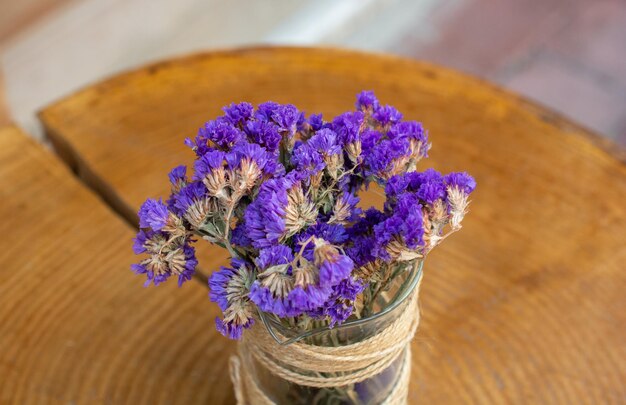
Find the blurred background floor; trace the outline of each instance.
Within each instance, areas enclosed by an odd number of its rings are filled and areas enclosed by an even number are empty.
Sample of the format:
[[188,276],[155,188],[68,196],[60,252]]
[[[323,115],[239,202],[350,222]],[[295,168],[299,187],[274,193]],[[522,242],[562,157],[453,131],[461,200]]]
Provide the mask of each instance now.
[[[194,51],[257,44],[330,45],[385,52],[431,61],[475,75],[501,85],[560,112],[587,127],[626,145],[626,2],[622,0],[509,0],[496,2],[484,0],[268,0],[261,1],[243,0],[66,0],[0,0],[0,69],[4,77],[4,88],[0,78],[0,93],[4,93],[6,110],[27,132],[42,136],[34,114],[41,107],[81,87],[115,73],[148,62]],[[3,102],[0,96],[0,122],[3,118]]]

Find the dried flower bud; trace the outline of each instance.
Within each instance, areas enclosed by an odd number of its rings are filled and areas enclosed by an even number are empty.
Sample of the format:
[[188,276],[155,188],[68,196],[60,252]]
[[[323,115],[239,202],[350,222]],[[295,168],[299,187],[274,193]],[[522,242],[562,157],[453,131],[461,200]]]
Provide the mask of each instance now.
[[453,186],[447,188],[448,198],[448,202],[450,206],[450,223],[453,230],[460,229],[462,220],[467,212],[468,202],[468,196],[461,188]]
[[285,229],[286,233],[285,237],[289,237],[295,234],[305,227],[315,223],[317,216],[317,210],[314,204],[304,193],[300,184],[297,184],[287,192],[288,203],[285,209]]

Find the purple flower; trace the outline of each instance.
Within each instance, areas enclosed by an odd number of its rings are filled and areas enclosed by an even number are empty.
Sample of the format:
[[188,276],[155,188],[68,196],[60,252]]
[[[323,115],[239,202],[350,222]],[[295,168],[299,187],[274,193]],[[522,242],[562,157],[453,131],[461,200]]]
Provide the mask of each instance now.
[[216,316],[215,323],[216,329],[219,333],[228,338],[235,340],[240,340],[242,336],[244,327],[246,329],[251,327],[254,323],[254,319],[251,318],[247,324],[240,324],[232,321],[228,322],[217,317]]
[[397,195],[405,191],[408,185],[408,179],[406,175],[395,175],[388,179],[387,183],[385,187],[385,193],[388,197]]
[[314,263],[319,269],[319,284],[324,287],[329,286],[334,286],[349,276],[355,265],[348,256],[341,254],[335,247],[320,239],[314,239],[315,246],[314,255]]
[[240,339],[243,329],[251,327],[254,323],[253,314],[253,307],[250,301],[247,287],[252,279],[253,275],[243,261],[233,259],[232,268],[222,267],[219,271],[213,272],[209,278],[210,300],[218,304],[224,315],[224,319],[216,318],[216,329],[225,336],[234,339]]
[[332,215],[329,222],[343,224],[355,221],[361,213],[361,209],[356,206],[360,200],[357,196],[352,193],[346,191],[340,196],[337,199],[334,206]]
[[313,114],[309,117],[308,122],[309,124],[314,131],[317,131],[328,126],[328,124],[323,121],[323,119],[322,114]]
[[244,135],[242,131],[237,128],[226,118],[221,117],[215,120],[207,122],[204,127],[200,128],[198,135],[199,139],[203,141],[206,140],[210,141],[217,145],[218,147],[226,149],[232,146],[238,142],[244,139]]
[[172,210],[178,215],[186,219],[192,228],[198,229],[204,225],[209,218],[213,216],[217,212],[217,208],[215,199],[209,196],[206,186],[201,182],[191,182],[180,190],[181,191],[172,197],[173,201],[173,206]]
[[299,251],[305,242],[309,240],[303,251],[303,257],[312,262],[315,245],[311,240],[312,235],[317,238],[322,239],[333,245],[339,246],[345,243],[348,237],[344,226],[337,224],[331,224],[323,222],[319,222],[306,229],[306,230],[295,237],[295,249]]
[[141,261],[140,263],[131,265],[131,270],[137,274],[145,274],[147,278],[145,285],[154,284],[155,286],[165,281],[172,275],[178,275],[178,285],[180,286],[186,281],[190,280],[194,272],[197,265],[197,261],[194,248],[189,245],[190,240],[181,238],[170,239],[168,234],[161,232],[155,232],[151,230],[140,230],[134,241],[133,249],[136,254],[147,253],[150,257]]
[[468,195],[473,192],[476,187],[476,182],[473,177],[465,172],[454,172],[445,176],[443,180],[446,186],[451,187],[457,187],[466,194]]
[[[276,289],[262,285],[258,279],[252,285],[250,289],[250,299],[263,311],[275,314],[281,317],[290,317],[297,316],[303,313],[303,310],[299,307],[298,302],[294,301],[290,295],[293,290],[289,286],[288,288]],[[281,281],[275,281],[276,284],[284,283],[291,285],[289,279],[292,278],[288,275],[274,275],[274,280],[284,279]]]
[[414,181],[410,183],[413,190],[417,182],[420,182],[419,187],[416,191],[417,197],[427,204],[431,204],[440,199],[444,199],[446,195],[444,181],[443,183],[443,178],[440,173],[433,169],[428,169],[425,171],[413,176]]
[[167,206],[161,200],[147,199],[140,208],[139,213],[139,223],[141,228],[150,228],[155,231],[159,231],[165,227],[168,221],[169,213]]
[[402,120],[402,114],[396,109],[389,105],[381,106],[374,112],[373,117],[375,119],[383,126],[394,124]]
[[209,197],[207,193],[207,190],[203,183],[199,182],[192,182],[179,191],[180,192],[174,196],[174,207],[179,215],[183,215],[191,208],[195,205],[203,204]]
[[360,267],[372,262],[378,257],[374,254],[377,248],[376,238],[372,235],[359,235],[351,240],[351,246],[346,249],[347,255],[352,259],[355,264],[355,267]]
[[269,101],[258,105],[258,106],[253,116],[258,120],[263,121],[271,121],[273,115],[275,111],[277,111],[280,106],[281,105],[275,102]]
[[286,177],[273,178],[263,183],[256,198],[248,207],[244,215],[245,227],[254,247],[260,249],[270,247],[296,234],[316,221],[318,213],[314,204],[303,192],[301,180],[301,173],[291,171]]
[[346,321],[352,314],[354,310],[354,301],[358,295],[364,290],[365,285],[352,277],[348,277],[332,289],[332,292],[326,301],[320,306],[309,311],[308,314],[314,318],[322,318],[327,317],[330,322],[329,327],[333,327]]
[[290,104],[280,105],[274,109],[271,115],[272,120],[278,125],[281,131],[285,131],[294,133],[297,126],[298,122],[301,118],[301,114],[296,107]]
[[185,165],[180,165],[171,170],[171,171],[168,175],[171,184],[175,189],[179,189],[187,183],[186,174],[187,169]]
[[388,261],[394,258],[388,253],[392,243],[397,243],[401,244],[397,248],[412,250],[424,245],[423,237],[424,233],[422,212],[418,197],[412,193],[401,193],[393,203],[388,206],[390,213],[386,219],[373,227],[376,243],[374,254],[380,258]]
[[408,140],[404,138],[397,138],[392,140],[382,140],[367,153],[365,159],[365,163],[368,168],[365,172],[369,175],[374,175],[379,177],[386,178],[404,169],[405,161],[410,155],[410,144]]
[[425,144],[428,142],[427,134],[423,127],[421,123],[414,121],[402,121],[404,122],[399,122],[392,126],[387,134],[390,139],[400,137],[405,137],[410,139],[414,139]]
[[306,144],[313,149],[317,151],[323,155],[327,155],[340,154],[342,151],[342,146],[338,143],[337,134],[333,131],[326,128],[318,131],[308,140]]
[[430,205],[441,199],[444,199],[446,195],[446,186],[444,182],[444,177],[437,171],[433,169],[428,169],[423,172],[412,172],[394,176],[390,178],[386,186],[386,193],[389,200],[393,201],[393,197],[400,194],[405,191],[416,193],[421,203]]
[[231,232],[231,242],[233,245],[245,248],[250,248],[252,245],[252,240],[248,237],[247,232],[245,226],[243,222],[239,222]]
[[262,184],[256,199],[249,205],[244,215],[246,232],[254,247],[258,249],[268,248],[278,243],[285,233],[285,210],[288,203],[287,189],[292,185],[284,178],[271,179]]
[[281,137],[278,126],[272,122],[260,120],[253,121],[249,121],[246,125],[246,130],[251,142],[254,142],[265,148],[269,152],[277,152],[280,145]]
[[367,130],[364,131],[361,135],[361,141],[363,153],[366,154],[370,152],[382,138],[384,136],[380,132],[373,130]]
[[226,153],[222,151],[214,149],[211,149],[204,154],[198,159],[194,162],[194,173],[193,180],[202,180],[210,176],[217,169],[222,169],[224,165]]
[[313,148],[307,143],[299,142],[294,148],[291,158],[291,163],[297,170],[307,174],[308,175],[314,175],[324,169],[325,165],[321,153]]
[[254,163],[259,170],[265,175],[270,176],[276,173],[278,162],[276,157],[274,154],[270,153],[264,148],[256,144],[245,142],[241,142],[234,147],[231,153],[226,156],[226,159],[230,168],[233,169],[242,167],[242,161],[246,161],[249,163]]
[[237,104],[233,103],[230,106],[222,108],[225,113],[225,117],[231,124],[236,125],[241,125],[252,116],[253,108],[252,104],[246,102],[242,102]]
[[296,286],[289,294],[289,299],[293,306],[299,308],[300,314],[317,308],[324,304],[329,298],[333,290],[332,287],[325,287],[314,284],[312,284],[305,286]]
[[343,144],[347,144],[355,142],[359,140],[359,134],[364,123],[364,113],[360,112],[347,112],[336,117],[333,121],[332,126],[333,130],[337,133],[341,143]]
[[195,249],[191,246],[185,243],[182,247],[184,258],[184,263],[181,271],[178,275],[178,286],[180,287],[185,282],[191,280],[196,268],[198,263],[197,259],[195,255]]
[[293,259],[293,253],[289,247],[281,244],[264,249],[260,250],[258,257],[255,262],[258,268],[265,269],[272,266],[290,263]]
[[378,109],[379,105],[378,99],[376,97],[373,91],[363,91],[357,95],[357,99],[356,106],[357,110],[366,111],[372,111]]

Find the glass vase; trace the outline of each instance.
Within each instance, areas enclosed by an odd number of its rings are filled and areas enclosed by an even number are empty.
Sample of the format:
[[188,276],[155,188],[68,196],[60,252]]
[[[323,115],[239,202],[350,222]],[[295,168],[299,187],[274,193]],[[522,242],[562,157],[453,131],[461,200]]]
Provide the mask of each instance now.
[[[240,343],[239,353],[247,376],[246,389],[247,397],[246,404],[287,404],[292,405],[303,404],[332,404],[371,405],[384,403],[390,396],[397,397],[399,390],[407,390],[410,369],[410,344],[397,356],[385,369],[363,380],[339,386],[318,387],[294,382],[271,371],[268,362],[273,361],[268,359],[260,360],[251,352],[255,349],[248,339]],[[412,301],[416,300],[422,275],[422,261],[419,262],[397,277],[378,294],[367,316],[350,318],[341,325],[330,328],[326,324],[305,332],[299,332],[292,327],[288,327],[280,320],[267,313],[259,313],[259,323],[253,327],[258,328],[255,333],[268,333],[276,343],[276,351],[298,342],[307,345],[340,348],[362,342],[379,333],[393,323],[406,311],[417,311],[417,305],[408,307]],[[332,377],[334,373],[326,373],[323,377]],[[303,372],[294,368],[294,372]]]

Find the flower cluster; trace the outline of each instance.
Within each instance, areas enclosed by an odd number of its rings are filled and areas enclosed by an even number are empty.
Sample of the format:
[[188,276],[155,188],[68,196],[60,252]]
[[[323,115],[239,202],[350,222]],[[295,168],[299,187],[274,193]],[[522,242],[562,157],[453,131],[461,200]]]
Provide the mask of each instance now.
[[[316,114],[307,117],[294,106],[267,102],[255,107],[248,103],[232,104],[224,109],[224,115],[205,124],[194,138],[185,141],[197,156],[189,177],[185,166],[179,166],[169,174],[172,194],[167,201],[148,199],[139,210],[140,230],[135,240],[134,253],[148,255],[132,269],[147,276],[147,283],[157,285],[173,275],[178,276],[179,285],[191,278],[197,263],[191,243],[200,238],[225,248],[232,258],[231,266],[215,271],[209,279],[210,299],[220,306],[224,317],[216,319],[217,329],[226,336],[237,340],[253,324],[259,310],[299,325],[315,320],[331,327],[359,314],[369,303],[364,299],[387,285],[395,267],[420,260],[447,235],[459,229],[468,205],[468,197],[476,185],[472,177],[465,173],[441,174],[434,170],[416,171],[417,163],[426,156],[430,146],[426,132],[420,123],[406,120],[394,107],[380,104],[372,92],[365,91],[357,96],[356,110],[342,114],[329,121]],[[359,194],[373,182],[385,188],[386,199],[383,210],[361,208]]]

